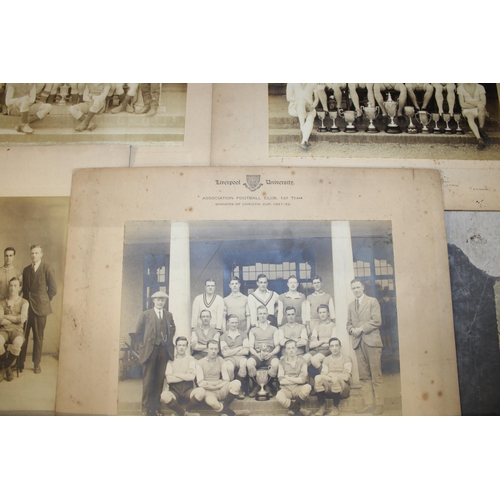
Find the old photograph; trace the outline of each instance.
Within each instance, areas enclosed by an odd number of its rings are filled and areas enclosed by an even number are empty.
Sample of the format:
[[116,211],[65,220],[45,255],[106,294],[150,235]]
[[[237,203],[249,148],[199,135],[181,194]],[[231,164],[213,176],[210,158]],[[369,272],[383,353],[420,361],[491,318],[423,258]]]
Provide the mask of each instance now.
[[187,84],[157,83],[0,83],[0,103],[2,108],[0,118],[0,143],[22,145],[30,144],[43,145],[47,144],[120,143],[141,145],[182,146],[184,139]]
[[500,231],[500,212],[464,212],[446,212],[446,229],[447,233],[455,334],[462,415],[500,415],[500,340],[500,261],[499,257]]
[[0,210],[1,214],[0,237],[3,255],[3,264],[0,269],[0,415],[37,415],[54,414],[58,368],[60,327],[61,321],[65,251],[70,198],[33,198],[0,198]]
[[[125,223],[120,354],[119,414],[168,415],[357,415],[401,415],[401,401],[395,275],[390,221],[246,221],[136,222]],[[190,315],[179,317],[179,300],[188,303]],[[348,306],[337,297],[350,295]]]
[[423,159],[500,160],[500,141],[498,84],[491,83],[275,83],[268,85],[269,135],[269,155],[283,157],[383,158]]

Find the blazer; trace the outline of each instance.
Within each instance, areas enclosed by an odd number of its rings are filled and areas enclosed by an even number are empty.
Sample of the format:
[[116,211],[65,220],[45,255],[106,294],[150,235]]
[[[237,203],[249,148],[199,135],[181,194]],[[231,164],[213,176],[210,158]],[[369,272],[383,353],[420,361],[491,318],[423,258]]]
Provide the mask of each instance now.
[[362,339],[368,346],[375,347],[383,347],[382,341],[379,328],[381,325],[381,312],[380,305],[377,299],[364,295],[359,311],[355,311],[355,300],[348,305],[348,318],[346,327],[349,334],[352,335],[350,331],[353,328],[362,327],[363,333],[358,337],[352,336],[352,343],[354,350],[358,347]]
[[[136,329],[136,333],[141,342],[139,349],[139,359],[142,364],[146,363],[152,353],[156,336],[156,314],[153,307],[150,309],[145,311],[140,315]],[[172,314],[163,308],[163,314],[166,320],[167,329],[166,334],[166,346],[168,354],[168,359],[173,360],[174,358],[174,345],[173,340],[176,328]]]
[[46,316],[52,313],[51,301],[57,292],[57,288],[54,271],[52,267],[42,261],[39,266],[36,272],[32,284],[31,277],[32,265],[25,267],[23,271],[23,284],[22,282],[23,297],[29,301],[30,309],[38,316]]

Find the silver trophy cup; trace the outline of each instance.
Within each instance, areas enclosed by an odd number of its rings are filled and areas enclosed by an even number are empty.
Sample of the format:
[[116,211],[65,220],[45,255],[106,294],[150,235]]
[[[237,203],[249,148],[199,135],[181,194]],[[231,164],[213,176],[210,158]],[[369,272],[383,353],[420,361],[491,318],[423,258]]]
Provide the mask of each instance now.
[[332,124],[330,128],[329,127],[329,132],[334,133],[340,132],[340,130],[336,125],[336,119],[338,115],[338,112],[336,111],[329,111],[329,115],[332,120]]
[[415,115],[415,110],[413,106],[405,106],[404,108],[404,112],[406,116],[408,116],[409,120],[410,120],[409,124],[407,128],[407,132],[410,134],[416,134],[418,131],[416,127],[413,123],[412,119]]
[[370,122],[366,130],[366,132],[373,133],[379,133],[378,129],[374,126],[373,121],[378,115],[379,111],[379,107],[377,106],[374,107],[369,104],[367,107],[360,106],[364,115],[368,118]]
[[422,133],[425,134],[429,134],[430,132],[427,126],[430,122],[431,118],[431,114],[426,111],[421,110],[416,113],[416,119],[422,126]]
[[324,120],[326,116],[326,113],[323,111],[318,111],[317,114],[321,122],[319,127],[318,128],[318,132],[326,132],[327,129],[326,128],[324,124]]
[[265,385],[267,384],[269,377],[267,368],[257,370],[256,376],[256,380],[260,388],[257,394],[255,399],[258,401],[269,400],[270,396],[269,392],[265,389]]
[[455,133],[460,135],[464,134],[464,133],[463,129],[460,128],[460,124],[461,114],[459,113],[457,113],[452,116],[457,124],[457,128]]
[[398,103],[393,100],[390,92],[387,93],[388,99],[384,103],[385,110],[390,118],[390,123],[388,124],[387,133],[401,133],[401,129],[400,129],[399,125],[394,122],[394,119],[397,113]]
[[441,133],[441,130],[438,125],[439,120],[440,116],[439,113],[433,113],[432,115],[433,121],[434,119],[435,125],[433,131],[433,133]]
[[452,129],[449,127],[449,123],[452,117],[451,114],[447,113],[443,113],[443,118],[446,124],[446,127],[444,133],[448,135],[453,133]]
[[340,110],[339,112],[340,116],[344,118],[346,120],[347,124],[345,130],[346,133],[353,133],[358,131],[354,125],[354,122],[356,118],[356,112],[354,111],[346,111]]

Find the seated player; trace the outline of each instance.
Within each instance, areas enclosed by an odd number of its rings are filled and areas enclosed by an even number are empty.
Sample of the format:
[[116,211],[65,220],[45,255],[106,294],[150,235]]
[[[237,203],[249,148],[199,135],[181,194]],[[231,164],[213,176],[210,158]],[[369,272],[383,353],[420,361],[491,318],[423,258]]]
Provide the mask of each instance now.
[[280,389],[276,396],[277,401],[285,408],[289,409],[289,415],[301,415],[305,416],[310,414],[309,411],[301,408],[309,396],[312,389],[307,382],[308,377],[307,372],[307,364],[305,360],[297,355],[297,345],[296,341],[291,339],[286,341],[285,346],[285,356],[282,357],[279,363],[278,374],[278,378],[280,385]]
[[202,310],[200,314],[201,325],[193,328],[191,336],[191,347],[194,358],[198,360],[203,358],[208,354],[207,347],[207,342],[210,340],[215,340],[219,343],[220,332],[210,326],[212,316],[210,310]]
[[328,305],[331,319],[335,324],[335,311],[332,296],[328,293],[323,291],[322,286],[323,286],[322,279],[319,275],[316,275],[311,279],[314,292],[307,297],[305,312],[305,322],[308,333],[310,335],[319,321],[318,307],[323,304]]
[[52,108],[51,104],[36,102],[36,97],[37,89],[36,84],[26,84],[7,84],[5,103],[8,109],[9,116],[19,116],[22,122],[15,126],[15,131],[30,134],[34,131],[30,126],[31,123],[44,118],[49,114]]
[[204,388],[194,388],[194,382],[196,375],[196,362],[193,356],[187,354],[188,342],[186,337],[180,336],[175,340],[176,352],[174,360],[168,360],[166,371],[166,379],[169,387],[161,393],[161,401],[178,415],[183,416],[199,416],[199,414],[191,411],[198,403],[204,400],[205,394]]
[[[5,378],[8,382],[13,380],[12,367],[15,363],[21,351],[21,348],[24,342],[24,324],[27,319],[29,305],[28,301],[19,296],[21,285],[19,278],[14,277],[9,280],[9,297],[0,301],[0,382]],[[7,342],[7,348],[4,347]]]
[[309,342],[310,349],[309,354],[311,357],[311,363],[308,369],[310,375],[313,379],[320,373],[323,360],[330,355],[329,343],[330,339],[336,336],[336,325],[330,320],[330,313],[328,305],[324,304],[319,306],[317,310],[320,321],[315,327],[311,335]]
[[119,105],[111,110],[111,114],[117,114],[121,112],[126,111],[129,113],[134,113],[133,103],[136,99],[139,86],[139,83],[129,83],[128,86],[129,87],[126,94],[123,87],[125,85],[122,83],[115,83],[115,95],[117,95],[119,100]]
[[229,407],[238,394],[241,388],[241,384],[239,380],[230,381],[227,366],[222,357],[218,356],[219,350],[219,344],[214,339],[207,342],[208,356],[197,362],[196,369],[196,379],[198,387],[205,390],[205,402],[218,413],[221,413],[230,416],[236,415]]
[[232,314],[228,316],[227,331],[220,336],[220,343],[221,353],[226,365],[230,380],[234,380],[236,368],[238,371],[235,377],[241,382],[242,393],[238,398],[243,399],[247,389],[246,379],[247,373],[247,357],[249,353],[249,347],[248,336],[246,332],[242,332],[238,330],[239,320],[238,316]]
[[77,120],[82,123],[80,123],[75,126],[75,131],[80,132],[86,130],[93,131],[97,126],[96,122],[91,122],[95,115],[104,112],[106,105],[106,99],[111,86],[109,83],[87,83],[85,89],[82,103],[73,105],[69,107],[69,113]]
[[438,108],[439,115],[442,116],[444,112],[443,108],[444,100],[443,92],[446,91],[446,94],[448,106],[448,113],[452,114],[454,110],[455,100],[455,93],[456,87],[454,83],[433,83],[432,85],[435,90],[435,98]]
[[325,89],[327,84],[323,83],[318,83],[317,86],[317,92],[319,100],[320,103],[324,112],[328,113],[329,110],[328,105],[328,100]]
[[309,362],[311,358],[309,354],[306,354],[306,349],[308,346],[308,338],[306,329],[304,325],[296,322],[296,312],[294,307],[288,306],[285,310],[285,315],[287,323],[279,328],[279,342],[282,347],[281,355],[285,355],[285,347],[287,340],[291,339],[296,341],[296,353],[301,357],[305,356],[306,361]]
[[358,93],[357,94],[357,89],[366,89],[367,91],[368,102],[371,107],[375,107],[376,104],[373,89],[373,83],[348,83],[349,93],[357,113],[358,118],[363,114],[361,110]]
[[296,314],[296,320],[299,324],[303,322],[304,312],[306,305],[305,303],[306,299],[305,295],[297,290],[299,285],[297,277],[292,274],[287,281],[288,291],[279,295],[278,306],[278,325],[284,325],[287,321],[284,314],[286,307],[291,306],[295,308]]
[[388,116],[387,112],[384,105],[384,100],[382,94],[383,91],[388,91],[393,90],[399,92],[397,112],[397,116],[402,116],[404,107],[406,103],[407,91],[406,86],[402,83],[374,83],[374,95],[377,102],[380,107],[383,116]]
[[338,110],[342,109],[342,91],[346,89],[347,87],[347,83],[327,83],[326,86],[331,89],[333,90],[333,94],[336,106],[337,111]]
[[257,308],[258,321],[257,325],[250,330],[249,337],[249,345],[250,357],[247,362],[249,381],[250,397],[255,397],[259,388],[256,383],[255,378],[257,374],[257,369],[264,368],[268,368],[268,373],[271,378],[269,385],[274,388],[278,371],[279,360],[278,358],[281,348],[279,341],[278,329],[270,324],[267,318],[268,312],[266,306],[261,306]]
[[339,415],[339,408],[340,400],[349,397],[350,389],[352,366],[352,362],[349,356],[345,355],[341,352],[341,343],[338,338],[332,337],[329,342],[329,348],[331,355],[326,357],[323,362],[321,374],[315,376],[315,390],[320,407],[316,414],[318,416],[324,415],[326,410],[326,403],[325,398],[332,398],[333,402],[332,410],[327,414],[333,416]]
[[[476,83],[463,83],[458,86],[457,93],[463,116],[467,119],[470,128],[477,140],[477,150],[484,150],[490,141],[489,136],[485,133],[484,129],[486,114],[486,95],[484,87]],[[476,117],[478,121],[478,126],[475,121]]]
[[[421,110],[425,111],[431,99],[434,92],[434,88],[432,84],[428,83],[406,83],[405,85],[409,96],[416,110]],[[420,91],[424,92],[422,108],[419,106],[416,95],[415,96],[415,91]]]
[[310,148],[309,138],[312,131],[316,114],[316,107],[319,101],[317,89],[317,83],[288,83],[286,89],[286,98],[289,103],[288,111],[291,116],[298,117],[301,135],[300,148],[306,151]]

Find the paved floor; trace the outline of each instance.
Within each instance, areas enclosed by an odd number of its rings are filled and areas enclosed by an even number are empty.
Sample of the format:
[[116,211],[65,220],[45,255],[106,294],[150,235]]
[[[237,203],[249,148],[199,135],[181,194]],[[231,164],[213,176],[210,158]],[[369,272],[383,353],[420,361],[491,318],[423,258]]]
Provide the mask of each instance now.
[[0,382],[0,415],[53,415],[55,411],[56,390],[58,363],[57,359],[50,355],[43,355],[41,365],[43,371],[39,374],[33,373],[33,365],[28,355],[25,368],[18,379],[14,371],[14,380],[10,382],[4,381]]

